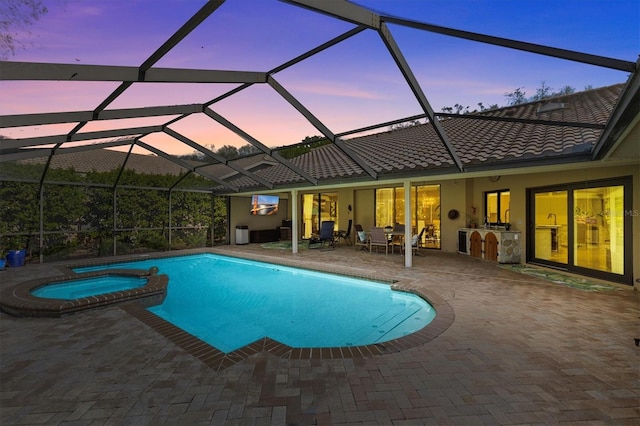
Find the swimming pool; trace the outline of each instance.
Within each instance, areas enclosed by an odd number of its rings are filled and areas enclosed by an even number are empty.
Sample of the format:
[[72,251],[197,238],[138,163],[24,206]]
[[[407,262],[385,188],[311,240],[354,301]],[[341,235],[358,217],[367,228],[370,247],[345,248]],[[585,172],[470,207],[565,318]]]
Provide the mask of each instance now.
[[169,280],[166,299],[162,304],[147,309],[220,350],[228,353],[266,336],[291,347],[305,347],[316,348],[366,345],[388,341],[414,333],[429,324],[435,318],[435,311],[424,299],[412,294],[395,291],[387,284],[212,254],[200,254],[170,258],[155,259],[75,269],[75,273],[111,268],[147,269],[157,265],[160,274],[168,274]]

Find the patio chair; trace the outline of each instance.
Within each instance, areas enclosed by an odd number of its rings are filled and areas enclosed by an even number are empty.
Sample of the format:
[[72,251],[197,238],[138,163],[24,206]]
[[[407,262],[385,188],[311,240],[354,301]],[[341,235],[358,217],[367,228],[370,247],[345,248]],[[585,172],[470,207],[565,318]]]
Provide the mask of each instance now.
[[391,250],[393,254],[397,246],[402,254],[402,248],[404,245],[404,239],[405,225],[395,223],[394,225],[391,237]]
[[[413,255],[417,255],[422,256],[422,254],[419,250],[422,246],[422,239],[424,234],[426,230],[426,228],[422,228],[421,232],[418,234],[414,234],[411,241],[412,253]],[[402,245],[402,253],[404,254],[405,248],[404,250],[404,245]]]
[[433,224],[430,224],[426,226],[425,239],[426,244],[431,244],[435,245],[436,243],[435,228]]
[[309,241],[309,249],[324,248],[326,243],[331,249],[335,248],[334,241],[334,221],[323,221],[317,238],[312,237]]
[[368,236],[360,224],[356,224],[355,226],[356,234],[355,246],[360,248],[360,250],[367,250],[369,247]]
[[351,245],[350,234],[353,220],[349,218],[347,230],[346,231],[342,230],[339,230],[336,235],[336,242],[340,242],[338,241],[343,240],[349,245]]
[[373,227],[370,229],[369,240],[369,250],[371,254],[373,247],[376,247],[376,252],[378,249],[378,247],[385,246],[385,254],[388,254],[389,246],[389,242],[383,228],[379,227]]

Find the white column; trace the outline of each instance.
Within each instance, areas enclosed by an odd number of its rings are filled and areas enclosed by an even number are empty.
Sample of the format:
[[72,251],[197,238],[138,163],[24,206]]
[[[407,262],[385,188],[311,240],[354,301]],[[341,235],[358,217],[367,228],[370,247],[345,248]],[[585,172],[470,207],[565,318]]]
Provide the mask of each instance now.
[[411,182],[407,180],[408,181],[404,181],[405,216],[404,223],[405,221],[405,233],[404,237],[405,253],[405,267],[412,267],[412,247],[411,243],[412,231],[412,217],[411,213],[412,209],[411,200]]
[[292,253],[298,253],[298,243],[299,239],[298,232],[299,227],[298,226],[298,190],[292,190],[290,195],[291,199],[292,222],[291,227],[292,249]]

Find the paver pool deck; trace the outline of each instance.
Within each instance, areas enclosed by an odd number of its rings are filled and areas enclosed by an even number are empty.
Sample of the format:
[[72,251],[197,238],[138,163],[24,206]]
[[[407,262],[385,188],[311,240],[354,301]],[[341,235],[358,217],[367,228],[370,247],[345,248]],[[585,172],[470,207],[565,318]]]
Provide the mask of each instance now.
[[[455,316],[449,327],[431,341],[398,352],[361,358],[327,359],[313,357],[297,359],[260,351],[224,369],[213,368],[121,307],[115,306],[57,318],[18,318],[0,312],[0,425],[99,425],[106,424],[155,425],[337,425],[536,424],[635,425],[640,423],[640,349],[633,340],[640,337],[640,299],[637,291],[620,286],[607,291],[586,291],[546,281],[465,256],[425,250],[425,256],[413,258],[414,268],[405,268],[401,255],[370,254],[344,245],[331,251],[301,250],[296,256],[287,250],[267,249],[254,245],[227,246],[205,251],[335,272],[399,280],[441,298],[452,308]],[[80,262],[30,264],[0,272],[0,289],[25,281],[63,274],[62,267]]]

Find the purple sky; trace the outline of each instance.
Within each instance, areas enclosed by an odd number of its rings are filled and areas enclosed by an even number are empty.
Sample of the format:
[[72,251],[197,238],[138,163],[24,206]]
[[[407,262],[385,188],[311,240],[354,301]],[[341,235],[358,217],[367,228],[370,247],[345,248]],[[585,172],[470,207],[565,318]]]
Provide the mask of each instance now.
[[[358,4],[386,14],[448,27],[632,61],[636,61],[640,52],[640,8],[638,0],[358,0]],[[505,105],[505,93],[520,88],[532,96],[543,81],[554,90],[569,85],[578,90],[624,82],[628,73],[554,59],[391,25],[391,31],[435,111],[459,103],[475,108],[477,103]],[[49,11],[22,37],[28,44],[7,60],[68,63],[139,66],[205,3],[197,0],[46,0]],[[333,132],[336,133],[417,114],[422,112],[377,33],[367,31],[273,76]],[[353,25],[275,0],[229,0],[155,65],[161,67],[266,71],[350,29]],[[214,110],[269,147],[297,143],[306,136],[321,134],[268,86],[258,84],[213,106]],[[115,83],[0,81],[0,115],[60,111],[94,110],[119,84]],[[108,108],[122,108],[207,102],[235,85],[178,84],[168,85],[136,83]],[[170,126],[204,145],[242,145],[247,143],[201,113]],[[67,133],[74,125],[69,125],[0,129],[2,135],[17,138]],[[165,123],[170,117],[90,123],[83,131]],[[174,154],[193,151],[165,135],[145,137],[145,142],[165,148]]]

